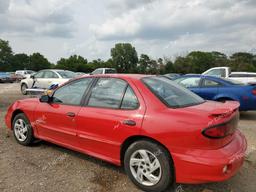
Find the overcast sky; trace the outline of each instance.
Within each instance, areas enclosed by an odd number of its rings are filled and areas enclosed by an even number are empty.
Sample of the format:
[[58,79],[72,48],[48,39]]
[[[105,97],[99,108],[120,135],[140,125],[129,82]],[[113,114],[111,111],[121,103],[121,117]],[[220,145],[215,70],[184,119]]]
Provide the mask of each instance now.
[[256,52],[256,0],[104,0],[0,0],[0,38],[9,41],[15,53],[19,53],[23,52],[29,54],[35,52],[40,52],[46,56],[51,62],[55,62],[61,57],[67,57],[73,54],[79,54],[90,60],[98,58],[107,59],[110,57],[110,49],[118,42],[130,42],[135,46],[139,54],[144,53],[148,54],[154,58],[161,57],[174,57],[178,55],[183,55],[192,50],[200,50],[209,51],[216,50],[229,54],[236,51],[241,51]]

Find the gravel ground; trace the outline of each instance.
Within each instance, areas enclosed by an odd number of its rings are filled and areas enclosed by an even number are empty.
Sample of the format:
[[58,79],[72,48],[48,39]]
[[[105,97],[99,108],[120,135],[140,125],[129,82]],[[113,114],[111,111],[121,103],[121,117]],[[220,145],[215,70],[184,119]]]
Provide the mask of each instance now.
[[[7,132],[4,122],[4,116],[9,105],[17,99],[26,98],[20,94],[19,88],[19,84],[0,84],[0,175],[0,191],[4,192],[15,191],[40,191],[55,192],[68,191],[72,192],[89,191],[112,191],[116,192],[121,191],[134,192],[139,191],[130,181],[123,171],[123,169],[86,155],[69,150],[63,148],[46,142],[41,141],[30,147],[25,147],[17,144],[11,132]],[[225,182],[200,185],[183,185],[177,184],[174,188],[168,191],[186,192],[256,192],[256,112],[245,112],[241,114],[241,120],[239,124],[239,129],[246,135],[248,142],[248,147],[246,160],[242,168],[236,176]]]

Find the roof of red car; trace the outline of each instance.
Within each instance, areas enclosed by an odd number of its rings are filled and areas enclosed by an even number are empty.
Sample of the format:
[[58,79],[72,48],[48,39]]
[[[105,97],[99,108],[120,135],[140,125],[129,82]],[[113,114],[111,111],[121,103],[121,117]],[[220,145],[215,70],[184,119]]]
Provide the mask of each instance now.
[[140,74],[98,74],[98,75],[82,76],[83,77],[108,77],[123,78],[136,79],[140,79],[147,76],[151,76],[150,75]]

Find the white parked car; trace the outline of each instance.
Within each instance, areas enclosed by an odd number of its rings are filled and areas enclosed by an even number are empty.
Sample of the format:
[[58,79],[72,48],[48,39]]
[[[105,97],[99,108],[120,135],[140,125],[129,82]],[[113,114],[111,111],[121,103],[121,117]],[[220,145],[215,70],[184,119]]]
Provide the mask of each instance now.
[[27,93],[26,89],[35,88],[45,89],[49,88],[52,84],[56,84],[60,85],[77,76],[75,72],[64,70],[46,69],[47,70],[42,70],[32,75],[28,78],[22,80],[20,86],[21,84],[21,90],[22,94],[26,95]]
[[99,68],[97,69],[96,69],[91,73],[92,75],[99,74],[110,74],[117,73],[116,69],[114,68]]
[[225,78],[227,78],[233,80],[239,81],[239,82],[247,84],[248,83],[255,83],[256,81],[256,73],[248,72],[231,72],[231,69],[228,67],[215,67],[208,70],[201,74],[205,75],[214,76]]
[[17,70],[15,73],[15,75],[17,75],[21,76],[25,78],[28,78],[30,75],[35,73],[35,71],[29,70]]

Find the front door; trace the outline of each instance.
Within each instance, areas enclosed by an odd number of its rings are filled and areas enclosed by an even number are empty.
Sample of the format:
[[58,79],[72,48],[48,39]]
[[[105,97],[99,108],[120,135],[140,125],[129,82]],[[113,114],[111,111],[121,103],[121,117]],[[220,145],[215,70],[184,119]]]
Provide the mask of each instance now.
[[48,103],[40,103],[37,107],[35,117],[36,117],[35,124],[39,137],[44,139],[63,144],[64,145],[77,146],[76,135],[76,119],[79,112],[81,108],[82,99],[86,91],[89,87],[92,81],[92,78],[86,78],[74,81],[60,88],[55,91],[52,98],[52,102]]

